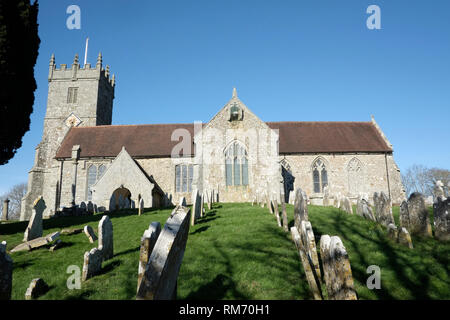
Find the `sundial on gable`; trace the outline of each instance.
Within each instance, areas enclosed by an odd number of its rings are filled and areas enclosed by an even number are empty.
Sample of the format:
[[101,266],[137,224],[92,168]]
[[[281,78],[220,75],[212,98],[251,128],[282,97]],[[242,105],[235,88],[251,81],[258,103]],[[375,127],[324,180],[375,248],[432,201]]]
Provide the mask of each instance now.
[[71,113],[67,119],[65,121],[66,126],[70,128],[71,127],[78,127],[82,122],[82,120],[77,116],[73,113]]

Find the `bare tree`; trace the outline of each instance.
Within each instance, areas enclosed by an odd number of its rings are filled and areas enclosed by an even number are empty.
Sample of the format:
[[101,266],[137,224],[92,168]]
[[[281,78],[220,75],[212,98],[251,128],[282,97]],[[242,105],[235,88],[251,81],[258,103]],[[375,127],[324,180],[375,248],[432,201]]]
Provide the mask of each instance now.
[[26,193],[27,189],[27,183],[22,183],[14,186],[6,193],[0,197],[1,204],[0,209],[2,211],[3,204],[3,200],[8,199],[10,200],[9,205],[9,209],[8,220],[17,220],[20,218],[21,202],[22,199]]
[[409,196],[412,192],[419,192],[427,196],[431,196],[433,193],[434,183],[439,180],[443,182],[446,189],[450,181],[450,171],[446,169],[438,168],[432,168],[430,169],[422,165],[414,164],[409,168],[402,175],[402,181],[406,190],[406,194]]

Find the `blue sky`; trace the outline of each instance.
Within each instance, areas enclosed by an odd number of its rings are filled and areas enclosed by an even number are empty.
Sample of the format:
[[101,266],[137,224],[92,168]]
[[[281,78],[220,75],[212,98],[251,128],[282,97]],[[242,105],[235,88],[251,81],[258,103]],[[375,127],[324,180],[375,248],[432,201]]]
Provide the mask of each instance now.
[[[117,80],[112,124],[187,123],[199,120],[206,122],[231,98],[232,88],[236,86],[241,100],[264,121],[369,121],[372,113],[394,147],[394,156],[401,170],[405,170],[414,163],[450,169],[449,127],[450,101],[450,1],[440,0],[429,1],[299,0],[292,1],[254,0],[138,0],[128,1],[82,0],[41,0],[39,17],[41,45],[35,73],[38,86],[30,130],[24,137],[22,147],[8,164],[0,167],[0,195],[16,183],[26,182],[34,160],[34,149],[41,140],[48,88],[47,78],[50,55],[55,52],[57,66],[62,63],[71,64],[76,52],[84,59],[85,38],[90,37],[88,61],[94,65],[99,51],[103,52],[103,63],[109,65]],[[67,6],[75,4],[81,8],[81,30],[70,30],[66,28]],[[366,8],[373,3],[381,8],[381,30],[368,30]]]

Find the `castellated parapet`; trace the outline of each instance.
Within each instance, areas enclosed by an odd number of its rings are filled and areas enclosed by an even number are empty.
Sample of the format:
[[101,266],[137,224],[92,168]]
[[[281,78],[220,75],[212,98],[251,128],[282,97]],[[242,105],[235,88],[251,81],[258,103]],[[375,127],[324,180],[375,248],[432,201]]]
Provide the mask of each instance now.
[[44,123],[42,140],[37,147],[34,165],[29,174],[28,191],[22,201],[21,220],[27,220],[31,215],[31,205],[37,197],[42,196],[49,205],[44,213],[45,216],[50,216],[59,206],[58,198],[61,188],[58,184],[62,164],[54,159],[56,152],[71,127],[109,125],[112,121],[112,117],[115,83],[115,76],[110,74],[110,67],[103,68],[101,52],[94,67],[87,63],[84,67],[80,66],[78,55],[76,55],[70,67],[63,63],[57,68],[54,54],[50,59],[48,79],[49,83],[47,107]]

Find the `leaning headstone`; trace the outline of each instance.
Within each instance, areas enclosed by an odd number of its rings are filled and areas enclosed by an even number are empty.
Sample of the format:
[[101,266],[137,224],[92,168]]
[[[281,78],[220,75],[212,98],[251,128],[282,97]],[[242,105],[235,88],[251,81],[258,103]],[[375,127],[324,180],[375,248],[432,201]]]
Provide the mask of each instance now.
[[102,251],[97,248],[92,248],[89,252],[85,252],[84,256],[84,260],[82,274],[82,280],[85,281],[90,278],[94,276],[100,272],[103,260],[103,255]]
[[25,300],[30,300],[35,299],[44,294],[50,289],[43,279],[39,278],[37,278],[32,280],[29,286],[26,291],[25,296]]
[[0,300],[11,300],[12,284],[13,261],[11,258],[6,252],[7,243],[4,240],[0,245]]
[[374,194],[374,198],[373,196],[375,208],[375,215],[377,222],[387,227],[391,223],[395,224],[392,212],[392,208],[390,199],[386,196],[386,194],[382,191],[379,195],[376,191]]
[[173,211],[171,215],[166,222],[162,231],[157,240],[148,262],[138,290],[136,298],[139,300],[167,300],[176,298],[176,291],[178,274],[181,266],[188,237],[190,212],[189,208],[178,206]]
[[322,235],[320,242],[320,249],[325,281],[329,300],[357,300],[357,296],[355,290],[349,258],[345,248],[339,237],[335,236],[331,237],[328,235]]
[[308,221],[308,216],[307,197],[305,192],[303,192],[299,187],[296,192],[294,208],[294,218],[295,226],[299,229],[301,225],[301,221],[305,220]]
[[401,227],[399,232],[398,233],[398,243],[408,247],[408,248],[413,249],[413,246],[411,237],[409,233],[406,228],[402,227]]
[[376,222],[376,220],[371,207],[365,195],[360,195],[358,198],[357,202],[356,211],[358,215],[366,219]]
[[400,226],[404,227],[409,230],[410,234],[414,234],[422,236],[432,236],[432,231],[430,223],[429,214],[428,210],[425,204],[425,200],[422,194],[416,192],[411,194],[407,202],[403,201],[400,207]]
[[7,221],[9,218],[9,204],[10,200],[9,199],[5,199],[3,202],[2,213],[2,219],[3,221]]
[[43,217],[43,213],[46,208],[45,202],[41,196],[34,202],[32,211],[32,215],[27,228],[25,232],[23,241],[26,242],[37,238],[42,237],[43,231],[43,223],[42,221]]
[[291,231],[292,240],[293,240],[297,248],[302,264],[310,289],[313,294],[315,300],[322,300],[323,298],[321,291],[320,284],[318,280],[317,276],[314,275],[314,269],[313,265],[312,260],[307,251],[303,248],[301,237],[296,227],[291,227],[290,231]]
[[143,212],[144,208],[144,201],[142,197],[139,202],[139,206],[138,213],[139,217]]
[[396,226],[392,223],[388,225],[387,230],[387,234],[389,238],[395,241],[397,241],[398,237],[398,230]]
[[279,211],[278,204],[277,200],[275,200],[277,199],[273,200],[274,212],[277,222],[278,226],[281,227],[282,227],[281,222]]
[[290,231],[289,230],[288,225],[288,221],[286,209],[286,205],[284,201],[282,201],[282,215],[283,227],[286,232]]
[[141,239],[140,252],[138,272],[138,284],[137,288],[139,288],[146,267],[149,261],[150,256],[153,250],[157,240],[161,231],[161,226],[159,222],[152,222],[149,227],[144,233]]
[[102,253],[104,261],[111,259],[113,256],[113,227],[111,222],[108,216],[103,216],[99,223],[98,228],[98,248]]
[[341,203],[341,207],[340,209],[348,213],[349,214],[353,214],[353,210],[351,201],[350,200],[347,196],[344,196],[342,199]]
[[444,183],[443,185],[442,181],[438,180],[437,182],[436,180],[433,190],[434,202],[437,202],[437,199],[440,197],[444,199],[446,198],[445,195],[444,188],[443,190]]
[[303,220],[301,223],[300,233],[303,247],[306,252],[311,259],[313,272],[315,272],[315,277],[320,280],[321,275],[315,239],[313,229],[311,223],[308,221]]
[[37,238],[23,243],[17,246],[11,250],[11,253],[15,252],[24,251],[30,251],[30,250],[44,246],[54,241],[59,237],[60,233],[61,232],[55,232],[51,234],[44,237]]
[[195,224],[196,219],[200,218],[200,202],[201,200],[199,196],[199,192],[196,188],[192,193],[191,197],[193,202],[191,216],[191,226],[194,226]]
[[444,200],[443,198],[439,197],[436,202],[433,206],[434,217],[435,235],[436,238],[443,241],[450,241],[450,196]]
[[98,239],[92,227],[88,225],[86,225],[83,230],[84,230],[85,235],[87,236],[91,244],[92,243],[93,243]]

